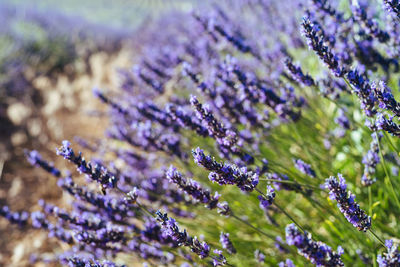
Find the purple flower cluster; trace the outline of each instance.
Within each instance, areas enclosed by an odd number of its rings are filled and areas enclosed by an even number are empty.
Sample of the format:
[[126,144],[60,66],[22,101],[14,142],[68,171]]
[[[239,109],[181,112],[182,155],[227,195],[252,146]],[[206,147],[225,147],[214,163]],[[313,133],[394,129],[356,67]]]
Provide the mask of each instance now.
[[398,245],[394,244],[392,240],[386,240],[385,243],[386,249],[387,247],[387,252],[383,253],[383,255],[378,255],[377,257],[377,261],[379,265],[379,267],[392,267],[399,266],[400,264],[400,253],[398,250]]
[[311,236],[308,232],[301,233],[294,224],[286,225],[286,241],[288,245],[293,245],[297,248],[299,253],[311,262],[317,266],[344,266],[344,264],[340,257],[341,254],[343,254],[343,249],[340,247],[338,247],[337,252],[333,251],[331,247],[319,241],[317,242],[312,240]]
[[314,86],[315,84],[315,82],[311,76],[307,74],[303,74],[301,67],[294,65],[291,59],[289,58],[287,58],[284,62],[286,67],[292,76],[296,81],[305,86]]
[[361,102],[361,108],[364,109],[366,115],[370,117],[372,117],[376,112],[377,111],[373,108],[375,107],[376,99],[374,93],[368,80],[356,70],[347,73],[346,77],[353,86],[353,89],[356,94]]
[[339,65],[338,59],[331,51],[328,46],[324,45],[323,39],[318,36],[318,32],[320,31],[319,26],[312,23],[309,17],[304,17],[301,25],[303,34],[306,38],[310,49],[314,50],[320,58],[328,67],[334,74],[335,76],[340,77],[344,76],[345,72]]
[[364,165],[364,172],[362,177],[361,182],[363,186],[369,186],[375,183],[376,182],[376,178],[372,176],[374,176],[376,169],[376,165],[380,162],[378,138],[380,139],[383,136],[376,134],[378,133],[374,133],[370,136],[372,136],[372,141],[370,144],[370,149],[364,156],[362,162]]
[[229,233],[225,233],[221,232],[220,237],[220,242],[223,248],[224,249],[230,254],[235,254],[236,252],[236,250],[233,244],[229,238]]
[[387,9],[395,15],[400,19],[400,4],[398,0],[383,0],[384,3]]
[[390,111],[398,117],[400,117],[400,103],[396,101],[391,91],[387,86],[385,82],[381,81],[380,81],[377,86],[376,83],[372,83],[371,86],[372,89],[379,102],[379,107],[386,110]]
[[374,37],[378,40],[383,43],[388,41],[390,38],[389,34],[378,27],[378,23],[375,20],[368,17],[365,7],[361,7],[358,2],[359,1],[355,1],[355,4],[353,1],[352,9],[354,16],[355,20],[359,23],[364,30],[365,30],[366,34],[370,35]]
[[187,180],[183,177],[181,173],[177,171],[177,169],[171,165],[166,173],[166,178],[171,182],[175,184],[183,191],[187,194],[191,196],[196,200],[202,203],[206,204],[207,208],[212,209],[218,206],[219,196],[218,191],[212,196],[209,190],[203,189],[199,183],[191,179]]
[[176,222],[173,218],[169,218],[166,213],[164,214],[157,210],[157,220],[161,223],[164,233],[172,238],[172,240],[176,242],[179,246],[187,246],[195,253],[201,258],[207,258],[210,254],[210,249],[209,245],[205,242],[200,242],[197,237],[193,237],[189,236],[186,230],[182,231],[179,228]]
[[378,113],[377,116],[376,120],[375,125],[378,130],[383,130],[393,135],[394,136],[400,136],[400,126],[393,122],[393,118],[391,115],[388,119],[385,114],[381,113]]
[[316,176],[315,171],[310,167],[312,166],[306,163],[300,159],[293,159],[294,163],[297,169],[304,174],[305,174],[311,177],[311,178],[315,178]]
[[266,190],[266,194],[260,195],[259,194],[258,198],[260,202],[260,207],[266,211],[267,211],[270,206],[272,205],[275,198],[275,191],[272,187],[268,185]]
[[278,267],[295,267],[295,266],[292,260],[289,259],[285,259],[287,260],[283,262],[283,261],[278,264]]
[[237,152],[235,146],[238,140],[237,135],[234,131],[227,129],[219,122],[215,118],[211,111],[200,103],[195,96],[192,95],[190,99],[191,104],[195,108],[197,117],[204,123],[208,130],[210,136],[214,137],[221,146],[226,147],[235,152]]
[[329,191],[330,198],[337,201],[337,205],[348,221],[355,227],[360,231],[367,231],[371,226],[371,217],[366,214],[359,206],[355,201],[355,195],[347,191],[347,186],[346,182],[344,178],[341,174],[338,174],[339,181],[333,176],[332,176],[326,180],[325,184]]
[[29,213],[25,211],[21,212],[11,212],[8,206],[4,206],[0,208],[0,216],[6,218],[10,223],[15,224],[22,226],[26,225],[29,218]]
[[56,169],[52,163],[48,163],[48,162],[42,159],[42,157],[38,151],[37,151],[34,150],[29,152],[25,151],[25,154],[30,164],[43,168],[45,170],[56,177],[60,177],[61,176],[61,172],[57,168]]
[[246,167],[239,168],[238,166],[231,164],[222,164],[218,162],[210,156],[206,156],[203,150],[198,147],[192,151],[193,156],[196,163],[206,169],[210,171],[209,175],[209,179],[214,182],[216,182],[221,185],[225,185],[229,184],[238,186],[242,191],[253,191],[259,182],[259,178],[257,173],[250,171],[248,171]]
[[107,188],[115,188],[117,184],[117,178],[113,175],[109,173],[107,169],[99,164],[97,164],[93,167],[91,163],[86,161],[80,152],[77,156],[73,150],[70,146],[70,142],[64,140],[61,147],[57,150],[57,154],[62,156],[76,165],[79,172],[85,174],[93,180],[98,182],[102,187],[104,191]]

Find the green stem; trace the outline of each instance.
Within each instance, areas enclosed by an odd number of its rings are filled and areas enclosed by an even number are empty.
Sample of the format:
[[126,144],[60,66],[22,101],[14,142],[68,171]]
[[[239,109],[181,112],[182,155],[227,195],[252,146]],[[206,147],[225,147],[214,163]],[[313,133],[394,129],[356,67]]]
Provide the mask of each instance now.
[[325,191],[325,190],[320,188],[316,186],[301,183],[295,182],[297,181],[283,180],[273,179],[265,178],[261,178],[258,180],[263,181],[265,181],[281,183],[286,184],[292,184],[300,186],[307,187],[323,191]]
[[367,230],[381,243],[384,247],[386,247],[385,242],[371,229]]
[[399,209],[400,207],[400,203],[394,189],[394,187],[387,170],[384,157],[383,155],[382,148],[379,138],[377,133],[375,134],[378,136],[376,136],[378,144],[380,154],[382,161],[382,166],[383,166],[386,177],[386,179],[388,179],[392,193],[395,199],[396,203]]
[[251,228],[255,230],[259,233],[275,241],[275,237],[269,234],[268,234],[254,226],[248,222],[244,220],[232,213],[230,216],[241,222]]

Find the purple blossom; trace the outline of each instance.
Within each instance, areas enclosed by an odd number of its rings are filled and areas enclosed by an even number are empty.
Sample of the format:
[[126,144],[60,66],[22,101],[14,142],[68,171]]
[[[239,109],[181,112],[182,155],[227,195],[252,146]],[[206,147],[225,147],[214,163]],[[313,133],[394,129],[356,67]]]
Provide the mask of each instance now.
[[317,25],[313,24],[308,17],[304,17],[301,25],[302,27],[302,34],[306,37],[309,48],[315,51],[320,58],[328,67],[334,74],[335,76],[340,77],[344,76],[345,70],[339,66],[338,58],[336,57],[328,47],[323,44],[323,40],[321,40],[317,33],[319,29]]
[[17,224],[20,226],[24,226],[26,225],[30,215],[29,213],[25,211],[19,212],[11,212],[8,206],[4,206],[0,208],[0,216],[6,218],[9,222],[13,224]]
[[221,185],[237,185],[242,191],[246,191],[250,192],[254,190],[258,183],[259,179],[258,174],[252,171],[248,171],[246,167],[239,168],[238,166],[231,164],[222,164],[218,162],[213,158],[204,154],[203,150],[198,147],[192,151],[193,156],[196,163],[206,169],[210,171],[209,175],[209,179],[214,182],[216,182]]
[[368,17],[365,7],[361,7],[358,2],[359,1],[353,1],[353,4],[351,5],[352,11],[354,15],[355,20],[357,21],[366,32],[366,34],[370,35],[376,38],[381,42],[383,43],[387,42],[390,38],[389,34],[378,27],[378,23],[375,20]]
[[254,251],[254,254],[256,261],[260,263],[264,263],[265,259],[265,255],[259,250],[258,249]]
[[350,129],[350,122],[343,109],[339,109],[338,113],[339,113],[337,117],[335,117],[334,121],[342,128],[348,130],[346,129]]
[[364,165],[364,172],[362,177],[361,182],[363,186],[369,186],[376,182],[376,178],[374,176],[376,169],[376,165],[380,162],[379,151],[379,146],[377,138],[377,134],[379,139],[383,136],[377,133],[374,133],[370,136],[372,136],[372,141],[370,144],[370,149],[364,156],[362,162]]
[[76,165],[79,172],[85,174],[93,180],[101,184],[103,191],[107,188],[115,188],[117,184],[117,178],[113,174],[109,173],[107,169],[99,164],[94,164],[94,168],[90,162],[86,162],[80,151],[78,155],[75,154],[73,150],[70,146],[70,142],[63,140],[61,148],[57,149],[57,154],[62,156]]
[[198,101],[196,97],[192,95],[190,101],[196,112],[198,118],[206,127],[208,129],[209,135],[214,137],[221,146],[229,148],[229,150],[233,151],[237,151],[236,145],[238,140],[237,138],[237,134],[233,131],[226,128],[221,123],[217,121],[213,114],[209,109],[205,107]]
[[294,245],[298,250],[299,254],[303,256],[307,259],[313,264],[317,266],[345,266],[340,257],[343,252],[340,246],[337,252],[333,251],[329,246],[320,241],[313,241],[310,234],[306,232],[304,234],[300,232],[294,224],[286,225],[286,241],[288,245]]
[[283,261],[278,264],[278,267],[295,267],[295,266],[292,260],[288,259],[286,259],[283,263]]
[[260,202],[260,206],[263,210],[267,211],[269,207],[270,206],[272,205],[275,198],[275,191],[272,187],[268,185],[266,190],[266,194],[264,195],[259,195],[258,198]]
[[61,174],[60,170],[59,170],[53,166],[53,163],[49,163],[46,161],[42,159],[42,157],[38,151],[34,150],[29,152],[25,151],[25,154],[30,164],[43,168],[45,170],[56,177],[60,177],[62,175]]
[[358,74],[360,73],[356,70],[352,71],[349,71],[346,76],[349,81],[353,86],[354,91],[358,97],[361,103],[361,108],[364,109],[366,115],[370,117],[372,117],[376,112],[375,108],[374,110],[376,99],[372,89],[367,79],[362,75]]
[[355,227],[360,231],[366,232],[371,226],[371,217],[366,214],[355,201],[355,195],[347,191],[347,186],[346,182],[344,178],[341,174],[338,174],[339,181],[333,176],[327,178],[325,184],[329,191],[330,198],[337,201],[337,205],[348,221]]
[[214,267],[219,266],[223,266],[227,264],[226,258],[223,255],[221,250],[216,249],[213,251],[216,256],[213,256],[213,265]]
[[305,174],[311,177],[311,178],[315,178],[316,176],[315,172],[310,165],[306,163],[300,159],[293,159],[294,163],[297,169],[304,174]]
[[225,249],[230,254],[235,254],[236,252],[236,250],[233,244],[229,238],[229,233],[225,233],[221,232],[220,237],[220,242],[224,250]]
[[400,4],[398,0],[383,0],[385,6],[387,10],[396,16],[400,19]]
[[386,118],[386,116],[382,113],[378,113],[377,116],[375,124],[376,128],[380,130],[383,130],[393,135],[394,136],[400,136],[400,126],[393,122],[393,117]]
[[387,252],[386,252],[381,255],[380,253],[377,257],[377,260],[379,267],[395,267],[400,265],[400,254],[398,250],[398,245],[394,244],[392,240],[386,240],[385,243],[386,249],[387,247]]
[[216,208],[219,200],[219,195],[216,191],[213,197],[209,191],[202,188],[198,182],[191,179],[189,180],[185,179],[177,169],[171,165],[166,173],[166,178],[172,183],[176,184],[181,190],[190,195],[196,200],[202,203],[206,204],[207,208],[212,209]]
[[181,232],[176,222],[173,218],[169,218],[166,213],[164,214],[157,210],[157,220],[161,223],[164,233],[169,236],[180,246],[186,246],[190,247],[192,252],[196,253],[201,259],[208,257],[210,253],[210,248],[206,242],[200,242],[197,237],[192,237],[187,234],[186,230],[182,231]]
[[390,111],[394,113],[397,117],[400,117],[400,103],[396,101],[390,89],[390,88],[387,87],[385,82],[381,81],[380,81],[377,86],[376,83],[372,83],[371,86],[372,89],[379,102],[379,107],[388,111]]
[[303,72],[300,66],[295,66],[290,58],[286,58],[284,62],[286,67],[291,74],[294,79],[301,84],[305,86],[314,86],[315,84],[314,80],[313,79],[310,75],[306,74],[303,74]]

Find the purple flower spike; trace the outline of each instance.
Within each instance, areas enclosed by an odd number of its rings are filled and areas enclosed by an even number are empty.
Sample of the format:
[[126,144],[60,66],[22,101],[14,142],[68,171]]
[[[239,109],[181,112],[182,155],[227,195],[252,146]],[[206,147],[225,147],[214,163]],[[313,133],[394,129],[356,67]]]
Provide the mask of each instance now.
[[306,163],[300,159],[293,159],[294,163],[297,169],[304,174],[305,174],[311,177],[311,178],[315,178],[316,176],[315,171],[310,167],[312,166]]
[[194,108],[196,112],[198,118],[208,130],[210,136],[214,137],[217,141],[219,145],[227,148],[233,152],[238,152],[236,145],[238,141],[237,134],[233,131],[224,127],[222,123],[221,123],[215,118],[213,114],[209,109],[204,107],[198,100],[197,97],[192,95],[190,99],[191,104]]
[[338,59],[331,51],[328,47],[323,44],[323,42],[317,34],[316,25],[313,24],[308,17],[304,17],[301,25],[302,27],[302,33],[306,38],[310,49],[314,50],[320,58],[334,74],[334,75],[338,77],[342,77],[345,73],[345,72],[339,65]]
[[164,214],[157,210],[157,220],[160,222],[164,232],[168,236],[169,236],[176,242],[178,246],[186,246],[190,247],[192,252],[196,253],[201,259],[208,257],[210,253],[210,248],[207,243],[198,241],[197,237],[193,237],[189,236],[186,230],[182,231],[181,232],[176,222],[173,218],[169,218],[167,214]]
[[196,200],[202,203],[206,204],[206,208],[212,209],[216,208],[219,200],[219,194],[216,192],[213,197],[209,190],[203,189],[197,181],[191,180],[186,180],[176,168],[171,165],[166,173],[166,177],[170,182],[175,184],[183,191],[194,198]]
[[380,130],[383,130],[393,135],[394,136],[400,136],[400,126],[393,122],[393,117],[391,117],[387,118],[384,114],[378,112],[375,124],[376,128]]
[[293,245],[298,248],[298,253],[303,256],[311,262],[317,266],[345,266],[340,257],[342,250],[339,246],[338,252],[332,251],[331,247],[319,241],[313,241],[310,234],[306,232],[304,234],[300,232],[294,224],[286,225],[286,241],[288,245]]
[[295,267],[295,266],[292,260],[288,259],[287,258],[285,262],[283,262],[283,261],[278,264],[278,267]]
[[[371,135],[373,139],[371,143],[370,144],[370,149],[364,156],[362,162],[364,165],[364,172],[362,177],[361,182],[363,186],[369,186],[375,183],[376,182],[376,178],[374,176],[377,164],[380,162],[379,151],[379,146],[377,138],[377,133],[374,133]],[[382,136],[383,135],[378,134],[378,135],[379,140]]]
[[268,185],[267,188],[265,196],[261,195],[258,196],[258,198],[260,202],[260,207],[266,211],[267,211],[268,207],[271,206],[275,198],[275,191],[272,187]]
[[316,84],[311,76],[307,74],[303,74],[301,67],[294,65],[291,59],[289,58],[287,58],[284,62],[286,67],[291,74],[293,78],[294,79],[301,84],[305,86],[313,86]]
[[400,266],[400,254],[398,250],[398,246],[397,244],[393,244],[393,240],[386,240],[385,243],[386,249],[387,247],[387,252],[383,253],[383,255],[378,254],[380,255],[377,256],[377,260],[379,267],[393,267]]
[[371,226],[371,217],[366,214],[359,206],[355,201],[355,195],[347,191],[347,187],[346,182],[344,178],[341,174],[338,175],[339,180],[332,176],[326,180],[325,186],[330,190],[329,194],[331,199],[337,201],[337,205],[348,221],[355,227],[360,231],[367,231]]
[[264,263],[265,259],[265,255],[257,249],[257,250],[254,251],[254,255],[256,260],[260,263]]
[[85,174],[93,180],[101,184],[103,191],[107,188],[115,188],[117,184],[117,178],[113,175],[104,167],[98,164],[93,167],[91,163],[86,161],[80,151],[78,155],[76,155],[73,150],[70,146],[71,145],[69,141],[63,141],[61,147],[57,150],[57,154],[62,156],[76,165],[78,171]]
[[238,186],[242,191],[252,192],[257,185],[259,180],[258,174],[251,171],[247,171],[246,167],[239,168],[239,167],[233,164],[222,164],[218,162],[213,158],[204,154],[203,150],[198,147],[192,151],[193,156],[196,163],[206,169],[210,171],[209,175],[209,179],[214,182],[216,182],[221,185],[225,185],[229,184]]
[[228,251],[229,254],[235,254],[236,252],[236,250],[231,241],[229,238],[229,233],[225,233],[221,232],[220,237],[220,242],[223,248]]
[[34,150],[29,152],[25,151],[25,154],[30,164],[34,165],[35,166],[40,167],[49,173],[55,176],[55,177],[59,177],[62,175],[61,174],[60,170],[59,170],[53,166],[53,163],[49,163],[46,161],[42,159],[42,157],[38,151],[37,151]]

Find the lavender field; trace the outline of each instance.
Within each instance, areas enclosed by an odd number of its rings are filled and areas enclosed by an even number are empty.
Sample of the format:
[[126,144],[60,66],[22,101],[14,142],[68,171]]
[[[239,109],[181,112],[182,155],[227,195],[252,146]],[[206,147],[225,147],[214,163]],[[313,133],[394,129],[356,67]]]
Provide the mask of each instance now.
[[49,0],[33,6],[21,1],[6,0],[0,7],[1,19],[4,25],[0,32],[0,265],[9,266],[274,266],[400,266],[400,200],[399,179],[400,157],[400,2],[396,0],[330,0],[134,1],[96,2],[66,1],[61,4]]

